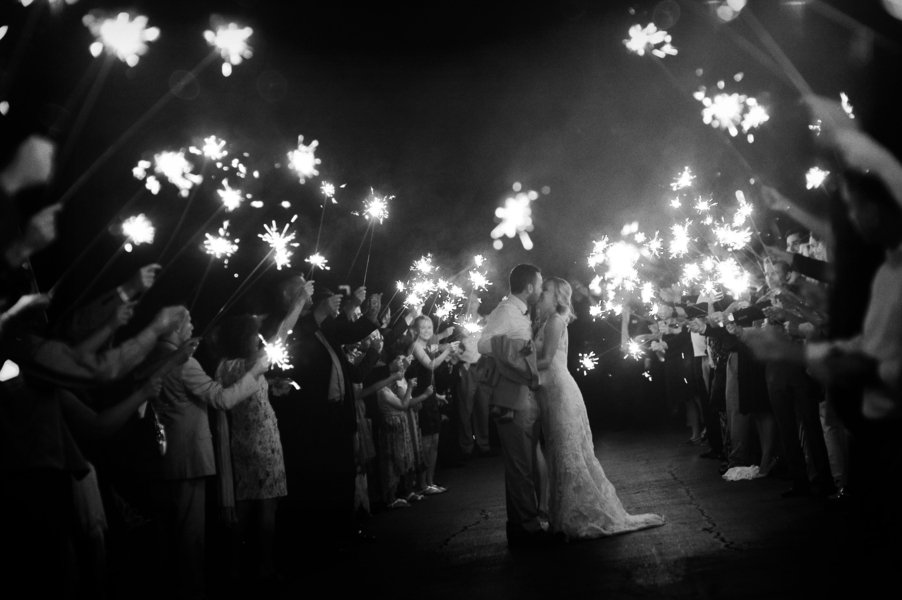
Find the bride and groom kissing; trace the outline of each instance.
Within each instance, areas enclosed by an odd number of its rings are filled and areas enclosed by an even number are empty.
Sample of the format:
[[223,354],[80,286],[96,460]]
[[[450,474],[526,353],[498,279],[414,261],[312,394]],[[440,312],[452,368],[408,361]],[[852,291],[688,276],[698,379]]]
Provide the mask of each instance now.
[[[633,515],[627,513],[596,457],[585,405],[579,387],[567,369],[568,334],[567,326],[574,318],[571,300],[572,289],[567,281],[554,276],[544,281],[539,268],[529,264],[518,264],[509,274],[510,292],[489,315],[477,346],[482,355],[477,367],[481,387],[490,397],[491,413],[495,422],[504,460],[507,521],[506,529],[509,546],[543,544],[556,539],[566,540],[595,538],[662,525],[665,518],[653,513]],[[530,317],[531,309],[535,314],[535,324]]]

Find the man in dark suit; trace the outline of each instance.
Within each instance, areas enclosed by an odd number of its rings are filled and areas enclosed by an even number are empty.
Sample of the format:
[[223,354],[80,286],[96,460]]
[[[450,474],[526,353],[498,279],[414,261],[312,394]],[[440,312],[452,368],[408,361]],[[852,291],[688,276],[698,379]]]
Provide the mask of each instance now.
[[293,365],[285,374],[301,388],[290,388],[272,402],[277,414],[284,453],[288,483],[288,495],[280,505],[277,530],[284,538],[279,545],[285,566],[291,571],[308,560],[297,544],[313,545],[319,556],[328,558],[330,552],[338,549],[354,535],[353,507],[356,471],[353,440],[356,429],[356,416],[353,383],[358,379],[341,346],[360,341],[378,328],[381,301],[378,295],[370,295],[361,307],[362,316],[354,321],[337,318],[342,297],[319,285],[313,294],[311,311],[299,319],[288,347]]

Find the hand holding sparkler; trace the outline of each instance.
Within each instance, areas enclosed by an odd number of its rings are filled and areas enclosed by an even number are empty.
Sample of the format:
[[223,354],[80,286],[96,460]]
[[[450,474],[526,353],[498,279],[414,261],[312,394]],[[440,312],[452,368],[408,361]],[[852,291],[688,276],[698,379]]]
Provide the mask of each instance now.
[[117,288],[123,296],[132,299],[136,298],[151,288],[155,282],[157,276],[162,268],[161,264],[153,263],[139,268],[129,280]]
[[253,366],[249,369],[249,373],[255,378],[260,376],[267,372],[272,364],[277,361],[273,361],[273,352],[266,343],[264,350],[260,354]]

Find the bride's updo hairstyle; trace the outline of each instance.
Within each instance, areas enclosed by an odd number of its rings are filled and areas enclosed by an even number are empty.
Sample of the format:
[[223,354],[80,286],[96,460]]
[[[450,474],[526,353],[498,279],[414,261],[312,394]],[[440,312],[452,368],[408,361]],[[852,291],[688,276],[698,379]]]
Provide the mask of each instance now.
[[557,277],[552,277],[546,280],[553,288],[554,308],[555,312],[562,316],[568,324],[576,319],[572,303],[572,289],[570,284],[564,279]]

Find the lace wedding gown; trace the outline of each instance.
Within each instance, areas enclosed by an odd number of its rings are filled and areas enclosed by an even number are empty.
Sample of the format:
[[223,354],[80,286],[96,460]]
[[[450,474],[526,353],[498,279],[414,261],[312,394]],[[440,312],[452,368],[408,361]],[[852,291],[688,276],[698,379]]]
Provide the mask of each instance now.
[[[556,314],[550,319],[559,319],[562,325],[562,336],[550,365],[542,374],[542,384],[537,395],[540,411],[549,484],[548,514],[551,532],[564,534],[568,538],[594,538],[663,525],[664,517],[653,513],[633,515],[627,513],[596,457],[586,409],[580,389],[567,368],[568,334],[563,318]],[[546,327],[542,327],[534,341],[541,357]]]

